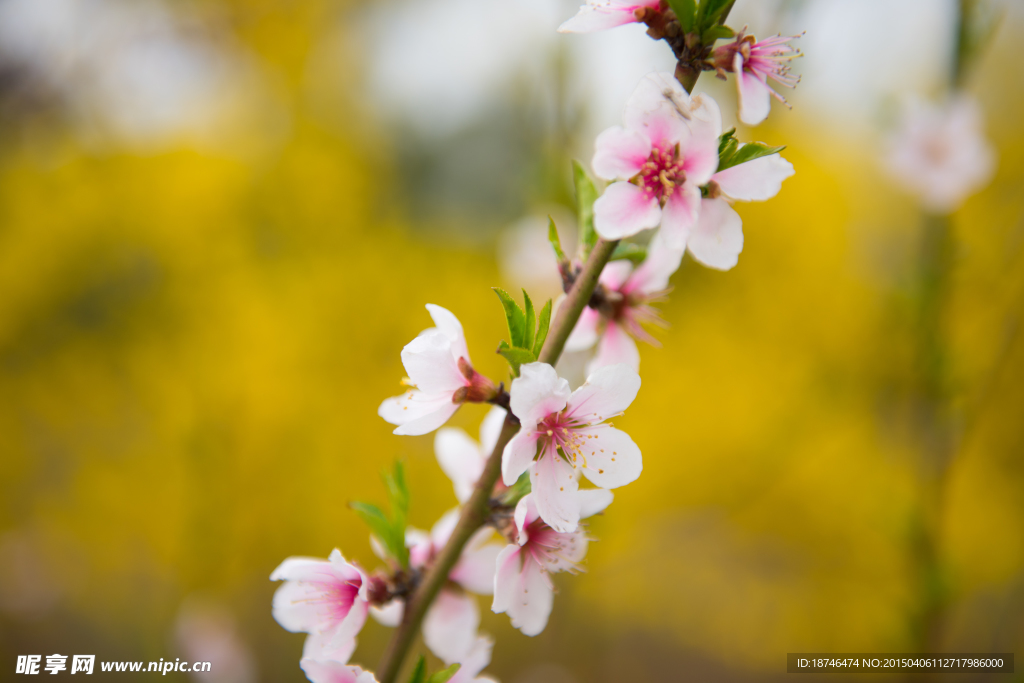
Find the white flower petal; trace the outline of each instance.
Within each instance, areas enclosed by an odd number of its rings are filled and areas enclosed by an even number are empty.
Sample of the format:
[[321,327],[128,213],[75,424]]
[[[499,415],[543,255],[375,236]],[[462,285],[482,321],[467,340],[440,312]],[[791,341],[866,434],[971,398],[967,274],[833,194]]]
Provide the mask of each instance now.
[[655,147],[664,150],[670,149],[677,143],[685,144],[691,134],[687,121],[693,106],[690,96],[685,92],[671,73],[650,73],[643,78],[627,101],[624,117],[624,121],[628,129],[644,133]]
[[496,558],[503,548],[503,544],[488,542],[495,537],[492,529],[485,527],[476,533],[471,539],[464,550],[458,562],[448,577],[470,592],[489,596],[493,591]]
[[538,438],[534,432],[525,433],[522,428],[506,445],[502,457],[502,479],[506,486],[512,486],[533,462],[538,450]]
[[522,555],[521,548],[515,544],[508,544],[502,549],[497,558],[493,592],[492,611],[496,613],[506,612],[513,603],[519,576],[522,570]]
[[592,168],[597,176],[606,180],[628,179],[637,174],[650,155],[652,150],[650,141],[643,134],[633,130],[627,130],[619,126],[604,130],[595,140],[595,155],[592,162]]
[[603,194],[594,202],[594,221],[595,229],[602,238],[609,240],[620,239],[631,236],[645,229],[656,227],[661,220],[662,212],[656,197],[646,195],[640,187],[627,182],[615,182],[608,186]]
[[300,667],[312,683],[377,683],[372,673],[364,670],[357,666],[350,666],[338,661],[312,659],[307,657],[300,660]]
[[665,242],[665,236],[662,231],[658,231],[648,245],[646,259],[633,271],[622,290],[627,293],[637,291],[648,295],[668,288],[670,276],[679,268],[685,249],[684,247],[671,248]]
[[724,199],[702,199],[700,214],[697,225],[691,232],[687,246],[694,258],[706,266],[722,270],[730,270],[738,261],[738,255],[742,252],[743,244],[742,222],[738,214]]
[[590,33],[608,29],[636,21],[632,8],[610,4],[606,5],[597,5],[589,4],[581,7],[576,15],[559,26],[558,33]]
[[635,372],[639,371],[640,357],[636,343],[623,328],[620,324],[610,321],[607,325],[604,333],[601,337],[597,347],[597,353],[587,367],[588,373],[592,374],[602,368],[615,365],[624,365]]
[[520,376],[512,381],[510,391],[510,406],[514,415],[519,418],[524,428],[520,433],[528,430],[547,415],[561,411],[571,393],[567,380],[560,378],[554,368],[546,363],[535,362],[521,365]]
[[579,318],[576,325],[566,341],[564,350],[569,352],[585,350],[593,346],[598,340],[598,328],[601,321],[601,314],[596,310],[586,306]]
[[636,371],[623,364],[618,364],[598,369],[589,376],[586,383],[574,392],[568,402],[567,414],[587,424],[595,424],[623,412],[635,399],[641,385],[641,380]]
[[524,562],[523,570],[515,587],[515,595],[508,611],[512,625],[528,636],[535,636],[542,632],[546,626],[553,604],[553,585],[547,572],[535,561],[528,559]]
[[762,201],[772,198],[780,191],[782,182],[795,173],[791,163],[777,153],[740,164],[716,173],[713,178],[726,196],[732,199],[746,201]]
[[766,119],[770,110],[770,91],[767,85],[751,73],[742,70],[742,57],[738,51],[734,59],[734,73],[737,82],[739,106],[738,116],[743,123],[749,125],[758,125]]
[[665,245],[673,249],[683,249],[687,244],[691,232],[697,221],[701,205],[700,189],[688,182],[683,187],[678,189],[667,201],[663,211],[660,231]]
[[637,480],[642,471],[642,459],[640,449],[625,432],[607,425],[599,425],[585,431],[594,438],[586,440],[584,451],[586,463],[582,471],[587,479],[597,486],[608,489],[620,487]]
[[539,514],[546,524],[561,533],[575,531],[579,522],[579,502],[576,496],[578,485],[573,466],[551,449],[529,468],[533,499]]
[[456,360],[461,357],[470,362],[470,359],[463,329],[460,322],[455,315],[443,307],[433,304],[426,304],[427,309],[436,326],[437,330],[443,333],[451,341],[451,353]]
[[481,424],[480,429],[480,452],[485,462],[496,446],[502,430],[504,426],[504,422],[507,414],[505,409],[499,406],[493,406],[490,410]]
[[452,482],[456,497],[463,504],[469,497],[484,467],[485,459],[478,444],[460,428],[444,428],[437,431],[434,442],[435,455],[442,470]]
[[459,370],[456,359],[453,355],[453,346],[451,338],[446,334],[436,329],[431,329],[421,334],[404,347],[401,354],[402,361],[408,375],[414,385],[425,394],[439,394],[446,393],[450,395],[459,388],[468,385],[468,381]]
[[401,622],[404,612],[404,601],[398,599],[394,599],[379,607],[375,606],[371,606],[369,610],[370,615],[379,623],[384,626],[393,628],[398,626]]
[[613,501],[614,495],[611,491],[603,488],[595,489],[581,489],[577,494],[580,500],[581,513],[581,520],[603,512]]
[[430,650],[448,665],[465,659],[475,642],[480,619],[479,610],[475,599],[464,593],[445,588],[440,591],[425,615],[422,629],[424,641]]

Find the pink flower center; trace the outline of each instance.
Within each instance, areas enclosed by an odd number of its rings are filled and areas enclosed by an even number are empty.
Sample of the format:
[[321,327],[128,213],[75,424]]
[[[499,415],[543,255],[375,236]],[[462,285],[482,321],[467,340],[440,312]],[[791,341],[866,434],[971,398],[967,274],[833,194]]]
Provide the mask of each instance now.
[[549,571],[577,571],[581,568],[572,558],[576,556],[577,544],[581,542],[583,535],[579,533],[560,533],[551,528],[539,518],[526,527],[528,538],[524,549],[536,562]]
[[678,145],[668,150],[662,150],[656,147],[652,151],[649,157],[633,180],[643,191],[646,197],[656,197],[661,205],[674,193],[676,188],[685,183],[686,177]]
[[321,592],[315,598],[310,595],[310,601],[323,605],[325,612],[325,616],[331,624],[337,624],[344,620],[350,612],[361,587],[361,579],[357,577],[353,580],[339,580],[332,576],[329,580],[316,583]]
[[581,426],[578,421],[568,416],[564,412],[548,414],[537,426],[537,434],[553,446],[561,449],[565,456],[571,464],[575,465],[577,459],[583,457],[582,448],[588,437],[587,435],[578,433],[577,429]]

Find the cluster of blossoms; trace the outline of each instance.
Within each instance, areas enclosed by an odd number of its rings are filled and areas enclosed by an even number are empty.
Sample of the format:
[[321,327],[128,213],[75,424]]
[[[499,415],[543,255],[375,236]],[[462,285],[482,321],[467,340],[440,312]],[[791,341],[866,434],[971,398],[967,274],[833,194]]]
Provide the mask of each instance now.
[[[479,595],[491,595],[491,610],[509,615],[512,625],[530,637],[544,630],[554,603],[554,573],[581,571],[590,538],[583,521],[611,506],[614,490],[637,480],[643,469],[641,451],[632,438],[609,421],[628,410],[641,386],[637,340],[657,343],[645,326],[663,324],[653,305],[668,295],[670,278],[688,253],[701,264],[725,271],[736,265],[743,245],[742,222],[732,203],[773,198],[793,169],[774,146],[738,142],[732,129],[724,132],[719,107],[708,95],[690,96],[675,74],[653,73],[643,79],[626,105],[623,124],[598,135],[591,169],[608,183],[601,195],[579,208],[593,217],[591,242],[583,236],[578,257],[570,263],[552,236],[568,298],[579,294],[583,314],[556,314],[554,324],[567,350],[593,350],[586,381],[576,388],[553,367],[561,349],[547,351],[551,302],[537,315],[527,295],[525,311],[499,289],[512,339],[498,348],[510,363],[512,379],[508,390],[473,369],[461,321],[445,307],[426,305],[435,326],[422,332],[402,349],[406,392],[382,402],[377,413],[401,436],[435,433],[434,448],[439,466],[451,480],[458,504],[427,532],[405,526],[408,497],[402,476],[390,481],[393,514],[390,519],[374,507],[358,504],[372,529],[371,546],[387,567],[369,573],[334,550],[328,559],[289,558],[270,577],[284,582],[274,597],[273,614],[286,630],[308,633],[300,666],[313,683],[369,683],[377,678],[349,662],[368,614],[399,632],[422,625],[423,643],[450,669],[415,681],[467,683],[492,680],[480,674],[490,661],[493,640],[480,632]],[[562,31],[594,30],[641,20],[688,60],[683,66],[737,74],[744,111],[768,113],[755,99],[773,93],[765,78],[792,85],[783,65],[792,52],[782,38],[759,42],[724,27],[723,2],[704,0],[694,17],[680,20],[659,0],[635,6],[614,1],[588,4]],[[491,404],[477,442],[460,429],[443,426],[464,403]],[[605,240],[608,256],[595,267],[587,260],[599,238]],[[682,29],[705,21],[709,44]],[[630,238],[629,260],[613,257],[612,248]],[[389,661],[381,679],[391,683],[399,665]],[[711,45],[725,36],[736,40],[718,49]],[[592,266],[590,286],[580,274]]]

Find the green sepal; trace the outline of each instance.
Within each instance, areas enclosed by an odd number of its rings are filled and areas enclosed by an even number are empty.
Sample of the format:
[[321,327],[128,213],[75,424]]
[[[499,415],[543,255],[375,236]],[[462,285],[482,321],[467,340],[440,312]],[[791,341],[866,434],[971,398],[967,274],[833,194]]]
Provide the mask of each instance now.
[[427,676],[426,673],[426,659],[422,654],[418,659],[409,682],[410,683],[426,683]]
[[594,224],[593,205],[597,198],[598,194],[594,183],[581,163],[573,160],[573,174],[577,206],[577,218],[580,229],[580,250],[582,259],[585,260],[598,239]]
[[511,347],[504,341],[500,341],[497,352],[507,360],[511,368],[514,377],[519,377],[519,369],[522,364],[534,362],[538,360],[532,350],[520,347]]
[[455,663],[445,669],[434,673],[427,679],[427,683],[446,683],[461,669],[461,664]]
[[718,171],[720,171],[760,158],[781,152],[786,146],[772,147],[760,142],[753,142],[740,145],[736,142],[735,138],[731,138],[724,146],[720,141],[720,151]]
[[568,260],[562,248],[556,225],[553,219],[549,215],[549,224],[548,239],[551,244],[559,263],[567,262]]
[[549,331],[552,308],[552,300],[549,298],[542,308],[538,317],[538,326],[532,350],[535,357],[539,358],[540,353]]
[[616,247],[609,260],[611,261],[620,260],[629,260],[635,264],[639,264],[646,258],[647,250],[645,247],[632,243],[626,242],[620,242]]
[[696,0],[668,0],[668,4],[675,14],[683,33],[688,33],[693,30],[697,9]]
[[503,493],[500,500],[503,505],[514,506],[526,495],[531,492],[532,487],[528,470],[522,474],[516,482]]
[[493,288],[501,301],[504,309],[508,327],[511,345],[521,347],[525,346],[526,332],[526,314],[508,293],[499,288]]

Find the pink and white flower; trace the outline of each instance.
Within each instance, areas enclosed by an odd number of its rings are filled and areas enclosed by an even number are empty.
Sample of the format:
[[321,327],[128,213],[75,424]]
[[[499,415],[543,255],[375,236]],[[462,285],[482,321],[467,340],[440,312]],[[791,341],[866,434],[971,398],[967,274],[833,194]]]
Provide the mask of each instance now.
[[480,672],[490,663],[493,644],[493,640],[486,636],[478,636],[473,645],[460,663],[461,667],[447,683],[498,683],[495,679],[488,676],[479,676]]
[[[502,548],[500,544],[490,542],[494,535],[493,528],[484,527],[471,537],[458,561],[449,574],[449,581],[441,590],[424,617],[423,628],[424,641],[433,653],[448,664],[465,661],[476,642],[480,618],[477,602],[468,592],[484,595],[492,594],[496,559]],[[410,566],[423,571],[447,543],[458,521],[459,511],[455,509],[445,514],[428,533],[415,529],[408,529],[405,540],[410,549]],[[377,621],[387,626],[398,626],[402,617],[405,604],[397,599],[379,608],[371,608],[371,613]]]
[[379,407],[378,414],[389,423],[398,425],[393,433],[401,435],[419,435],[429,433],[444,424],[464,402],[484,402],[496,395],[496,388],[491,381],[473,369],[461,323],[451,312],[437,305],[427,304],[426,308],[437,326],[426,330],[403,348],[401,355],[408,377],[409,391],[401,396],[386,399]]
[[441,428],[436,434],[434,444],[435,454],[441,468],[453,483],[456,496],[460,503],[464,503],[468,500],[489,456],[497,443],[507,412],[499,406],[494,406],[480,425],[480,442],[475,442],[463,429],[451,427]]
[[[535,493],[530,493],[518,502],[514,517],[517,533],[517,542],[506,546],[497,559],[497,571],[494,581],[494,600],[491,609],[496,613],[508,613],[513,626],[529,636],[537,635],[545,628],[552,608],[554,588],[550,575],[562,571],[577,572],[586,553],[588,538],[583,529],[577,528],[570,532],[558,532],[545,523],[539,512]],[[613,493],[602,489],[586,489],[572,492],[581,519],[601,512],[612,502]]]
[[784,86],[794,88],[800,79],[791,74],[788,62],[803,55],[788,43],[800,36],[777,36],[757,42],[753,35],[744,35],[742,31],[734,42],[717,47],[714,51],[714,61],[722,78],[725,71],[732,71],[736,78],[738,93],[740,121],[748,125],[757,125],[767,118],[770,108],[770,98],[774,97],[788,106],[786,99],[768,84],[768,77]]
[[372,672],[366,671],[357,666],[350,666],[333,660],[318,660],[310,658],[303,658],[300,662],[300,666],[312,683],[378,683]]
[[709,267],[727,271],[736,265],[744,243],[741,218],[731,205],[736,201],[764,201],[773,197],[781,190],[781,182],[795,173],[792,164],[776,153],[728,168],[715,174],[708,185],[708,194],[702,201],[699,219],[688,240],[687,247],[696,260]]
[[597,369],[576,392],[570,392],[568,381],[559,377],[552,366],[536,362],[520,366],[520,376],[512,381],[510,396],[511,410],[521,421],[521,429],[505,447],[502,462],[502,473],[505,484],[511,487],[525,471],[529,471],[533,497],[540,515],[555,531],[566,533],[576,530],[581,514],[578,479],[581,474],[598,487],[611,490],[638,479],[642,469],[641,451],[628,435],[606,423],[607,419],[622,414],[635,398],[641,384],[639,375],[626,365],[620,364]]
[[640,356],[634,339],[645,341],[656,346],[660,344],[642,327],[642,323],[664,324],[651,304],[664,298],[667,293],[669,278],[678,268],[685,250],[668,248],[660,232],[651,240],[645,260],[637,268],[627,261],[614,261],[604,267],[599,282],[605,292],[604,303],[600,309],[585,308],[565,345],[566,351],[580,351],[597,345],[597,353],[588,366],[588,372],[592,373],[598,368],[623,363],[635,371],[639,370]]
[[690,97],[670,73],[652,73],[644,78],[629,99],[624,116],[625,127],[615,126],[598,135],[592,167],[596,175],[612,182],[594,204],[595,230],[605,239],[621,239],[660,225],[668,245],[678,249],[684,245],[690,229],[696,222],[700,206],[700,187],[710,179],[718,164],[718,139],[706,122],[707,117],[720,117],[716,103],[706,95]]
[[364,624],[368,609],[367,578],[358,567],[346,561],[338,549],[334,549],[327,560],[315,558],[297,557],[289,558],[276,568],[269,578],[273,581],[281,580],[285,582],[274,594],[272,614],[278,623],[288,631],[309,633],[303,652],[304,658],[347,663],[356,645],[356,637]]
[[668,7],[662,7],[661,0],[643,0],[639,2],[632,0],[587,0],[587,4],[583,5],[575,16],[562,24],[557,30],[561,33],[587,33],[599,31],[634,22],[642,21],[647,10],[662,11]]
[[960,95],[937,106],[918,99],[911,99],[904,109],[900,123],[889,142],[888,169],[893,178],[919,197],[926,210],[938,213],[948,213],[957,209],[967,197],[986,185],[992,177],[995,166],[995,152],[982,133],[982,117],[977,102],[965,95]]

